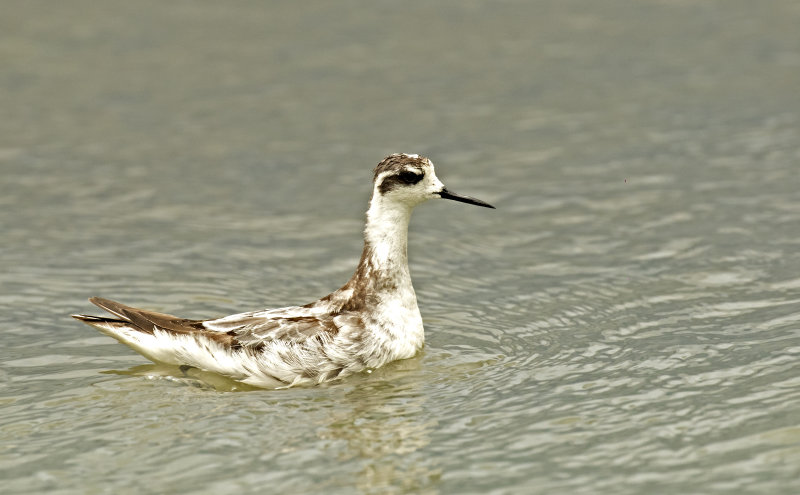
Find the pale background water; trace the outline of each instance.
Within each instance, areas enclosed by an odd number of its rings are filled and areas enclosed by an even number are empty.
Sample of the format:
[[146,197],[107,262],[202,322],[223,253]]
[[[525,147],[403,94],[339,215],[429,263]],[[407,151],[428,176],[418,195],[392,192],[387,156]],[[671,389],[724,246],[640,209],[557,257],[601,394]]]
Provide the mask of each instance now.
[[[0,473],[3,493],[609,493],[799,493],[800,481],[800,2],[792,0],[467,2],[86,2],[0,1]],[[85,299],[94,294],[181,316],[202,317],[311,301],[346,282],[358,259],[372,166],[395,150],[427,154],[448,187],[496,203],[496,211],[443,201],[421,206],[411,222],[411,267],[427,331],[427,346],[419,357],[327,387],[233,392],[233,382],[157,366],[66,315],[97,311]]]

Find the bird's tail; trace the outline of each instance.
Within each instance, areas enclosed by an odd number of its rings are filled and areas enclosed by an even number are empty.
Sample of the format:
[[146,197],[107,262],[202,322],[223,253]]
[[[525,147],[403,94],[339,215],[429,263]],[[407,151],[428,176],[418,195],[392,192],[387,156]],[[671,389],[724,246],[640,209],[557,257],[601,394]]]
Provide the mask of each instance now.
[[131,322],[119,319],[80,314],[73,314],[72,317],[89,325],[96,328],[102,332],[115,338],[120,329],[129,326]]

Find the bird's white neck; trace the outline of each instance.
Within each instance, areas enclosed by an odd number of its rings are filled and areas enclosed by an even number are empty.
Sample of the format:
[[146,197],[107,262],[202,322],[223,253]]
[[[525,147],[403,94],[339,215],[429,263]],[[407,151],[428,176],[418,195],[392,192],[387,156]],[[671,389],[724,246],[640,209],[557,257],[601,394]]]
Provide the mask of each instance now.
[[388,200],[374,193],[367,214],[364,247],[359,265],[351,279],[340,289],[329,296],[320,300],[322,311],[346,312],[350,311],[360,313],[365,325],[380,342],[386,358],[401,359],[413,356],[424,343],[424,329],[409,271],[407,259],[408,226],[413,206]]
[[[327,305],[323,307],[328,311],[333,307],[342,311],[384,311],[388,308],[396,308],[399,312],[400,320],[414,319],[414,328],[421,327],[421,320],[407,262],[407,235],[412,206],[387,201],[374,195],[367,213],[364,247],[358,267],[350,280],[340,289],[327,298],[322,299]],[[408,326],[401,321],[397,321],[399,327]],[[389,321],[393,319],[385,316],[380,318]]]
[[385,200],[378,196],[373,196],[367,214],[364,247],[358,267],[350,281],[341,289],[347,300],[342,307],[351,309],[356,308],[375,307],[392,301],[418,313],[415,295],[411,281],[407,259],[407,234],[412,207]]
[[407,249],[408,229],[412,208],[407,205],[391,201],[386,201],[380,197],[373,197],[367,212],[367,219],[365,231],[365,253],[369,256],[368,260],[361,260],[371,262],[374,268],[389,274],[395,275],[399,271],[408,276]]

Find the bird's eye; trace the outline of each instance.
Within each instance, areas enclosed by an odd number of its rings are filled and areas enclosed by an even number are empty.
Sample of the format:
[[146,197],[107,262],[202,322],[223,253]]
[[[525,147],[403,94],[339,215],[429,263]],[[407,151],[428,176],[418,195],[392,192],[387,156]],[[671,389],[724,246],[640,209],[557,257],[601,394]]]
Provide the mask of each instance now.
[[398,176],[401,181],[407,184],[415,184],[419,182],[423,178],[423,174],[409,171],[403,171]]

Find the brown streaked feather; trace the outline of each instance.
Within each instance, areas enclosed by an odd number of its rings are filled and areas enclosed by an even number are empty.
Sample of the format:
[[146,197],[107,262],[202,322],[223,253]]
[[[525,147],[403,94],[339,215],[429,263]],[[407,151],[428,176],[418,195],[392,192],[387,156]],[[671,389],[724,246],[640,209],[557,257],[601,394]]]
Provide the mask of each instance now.
[[202,323],[206,329],[217,332],[223,332],[234,336],[245,345],[253,345],[258,342],[277,341],[300,343],[315,337],[332,337],[338,334],[343,324],[348,325],[350,320],[345,318],[342,312],[336,310],[323,313],[314,310],[310,307],[286,307],[262,312],[246,313],[226,317],[215,320],[206,320]]
[[94,304],[125,320],[129,321],[138,328],[152,334],[152,327],[155,326],[161,329],[184,333],[203,330],[202,323],[200,320],[193,320],[176,317],[172,315],[131,307],[111,300],[97,297],[94,297],[89,300]]
[[87,324],[92,325],[97,323],[101,323],[110,325],[129,326],[130,322],[123,320],[111,318],[79,314],[73,314],[72,317]]
[[[128,306],[115,301],[97,297],[89,298],[92,303],[129,323],[138,330],[152,335],[154,328],[180,334],[191,334],[204,337],[214,341],[224,346],[234,347],[242,347],[241,343],[231,334],[211,331],[204,328],[201,320],[194,320],[176,317],[172,315],[145,310]],[[92,324],[88,320],[86,323]]]
[[376,181],[381,174],[389,171],[391,175],[386,176],[378,186],[378,190],[382,195],[394,189],[403,185],[403,181],[395,174],[407,170],[413,170],[421,175],[424,171],[425,166],[429,160],[423,156],[413,156],[402,154],[395,154],[387,157],[374,168],[374,181]]
[[[119,318],[121,323],[127,324],[142,332],[153,334],[154,328],[179,334],[201,336],[225,346],[236,348],[243,347],[256,348],[262,346],[264,342],[279,340],[296,343],[304,342],[310,338],[335,335],[340,331],[335,319],[341,317],[329,314],[319,315],[308,315],[308,310],[296,307],[284,308],[279,314],[261,315],[254,313],[246,313],[235,319],[225,318],[218,320],[196,320],[181,318],[172,315],[136,308],[103,298],[93,297],[89,301]],[[341,321],[350,323],[349,318]],[[83,320],[90,325],[91,321]]]
[[278,340],[296,343],[301,343],[312,338],[326,336],[335,336],[340,331],[332,315],[323,315],[320,316],[278,317],[268,319],[264,318],[259,324],[228,331],[244,346],[255,345],[268,341],[274,341]]
[[399,171],[407,167],[412,167],[421,170],[424,168],[425,164],[429,162],[429,158],[422,156],[415,156],[397,153],[388,156],[381,161],[375,168],[373,172],[374,176],[373,180],[377,179],[380,174],[389,171]]

